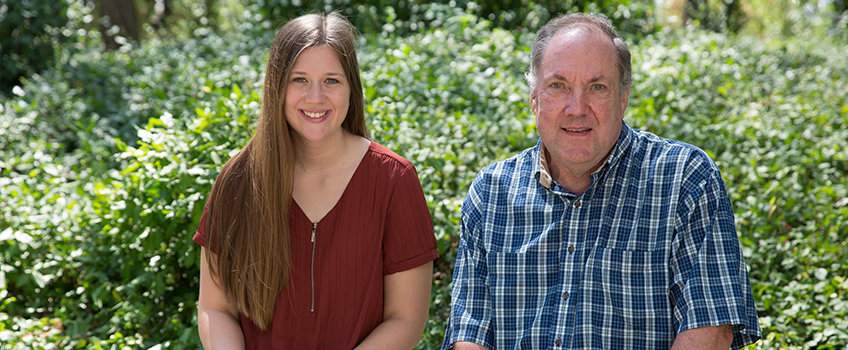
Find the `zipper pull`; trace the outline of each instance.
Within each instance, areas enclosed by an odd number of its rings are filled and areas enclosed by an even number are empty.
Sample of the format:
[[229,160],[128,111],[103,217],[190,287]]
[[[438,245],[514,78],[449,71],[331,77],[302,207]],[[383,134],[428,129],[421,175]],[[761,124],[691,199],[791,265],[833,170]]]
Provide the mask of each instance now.
[[311,242],[313,243],[315,242],[316,234],[317,222],[315,222],[314,224],[313,222],[312,234],[311,238]]

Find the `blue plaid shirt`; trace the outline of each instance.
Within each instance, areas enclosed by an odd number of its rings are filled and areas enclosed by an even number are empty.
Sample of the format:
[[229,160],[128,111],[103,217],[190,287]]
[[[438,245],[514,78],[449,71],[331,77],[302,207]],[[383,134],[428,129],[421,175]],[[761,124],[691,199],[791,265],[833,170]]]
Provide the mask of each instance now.
[[452,309],[443,346],[447,348],[455,341],[469,341],[494,349],[670,349],[677,333],[693,328],[731,324],[734,332],[733,349],[755,343],[761,335],[746,267],[735,230],[733,212],[718,168],[704,152],[693,146],[629,128],[625,123],[615,148],[602,167],[591,175],[591,185],[578,196],[550,180],[540,158],[541,141],[534,147],[482,170],[473,181],[462,207],[460,240],[452,286]]

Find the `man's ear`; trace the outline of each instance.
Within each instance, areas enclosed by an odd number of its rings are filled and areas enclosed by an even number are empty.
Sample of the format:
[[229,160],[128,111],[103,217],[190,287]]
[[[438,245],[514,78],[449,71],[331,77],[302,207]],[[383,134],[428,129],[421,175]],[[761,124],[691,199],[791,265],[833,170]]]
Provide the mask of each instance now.
[[535,89],[530,92],[530,103],[531,109],[534,115],[536,115],[538,101],[536,97]]
[[627,86],[623,93],[621,98],[621,102],[622,106],[621,107],[622,113],[627,110],[626,109],[628,104],[629,96],[630,86]]

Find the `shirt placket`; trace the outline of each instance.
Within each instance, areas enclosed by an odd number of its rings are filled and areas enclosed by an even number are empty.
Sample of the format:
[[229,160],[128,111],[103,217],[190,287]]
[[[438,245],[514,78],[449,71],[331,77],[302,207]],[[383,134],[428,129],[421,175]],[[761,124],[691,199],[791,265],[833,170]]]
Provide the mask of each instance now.
[[576,309],[574,294],[577,290],[581,273],[580,253],[582,248],[578,242],[580,237],[586,229],[586,225],[582,215],[585,210],[584,196],[569,199],[565,196],[560,196],[566,205],[560,221],[562,236],[559,261],[560,262],[559,271],[561,283],[558,290],[559,305],[556,311],[557,315],[550,339],[552,340],[552,344],[545,344],[545,347],[558,348],[567,348],[573,338],[574,316]]

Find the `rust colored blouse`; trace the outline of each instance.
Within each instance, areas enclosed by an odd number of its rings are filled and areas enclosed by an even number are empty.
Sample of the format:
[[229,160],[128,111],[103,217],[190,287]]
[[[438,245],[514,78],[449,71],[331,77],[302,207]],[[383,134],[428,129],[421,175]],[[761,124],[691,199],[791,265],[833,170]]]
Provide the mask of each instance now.
[[[340,199],[327,215],[316,223],[312,223],[293,199],[290,212],[292,263],[291,279],[277,300],[275,314],[271,329],[262,331],[242,313],[241,320],[247,349],[352,349],[383,321],[383,276],[411,269],[434,260],[438,255],[431,218],[415,168],[410,162],[372,140],[369,149],[355,171]],[[193,241],[205,245],[205,222],[207,214],[205,209]]]

